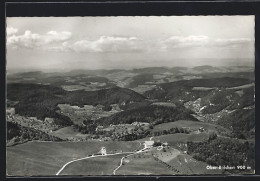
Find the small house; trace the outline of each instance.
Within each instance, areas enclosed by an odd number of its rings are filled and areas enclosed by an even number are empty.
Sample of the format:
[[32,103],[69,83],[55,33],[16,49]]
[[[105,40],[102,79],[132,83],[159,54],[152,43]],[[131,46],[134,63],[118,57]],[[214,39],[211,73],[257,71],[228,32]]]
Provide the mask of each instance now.
[[7,108],[6,111],[7,115],[11,115],[15,114],[15,108]]
[[103,126],[97,126],[95,131],[98,131],[103,129]]
[[53,123],[54,119],[52,118],[50,118],[46,117],[44,121],[45,122],[49,123]]
[[166,142],[162,144],[162,146],[167,147],[170,145]]

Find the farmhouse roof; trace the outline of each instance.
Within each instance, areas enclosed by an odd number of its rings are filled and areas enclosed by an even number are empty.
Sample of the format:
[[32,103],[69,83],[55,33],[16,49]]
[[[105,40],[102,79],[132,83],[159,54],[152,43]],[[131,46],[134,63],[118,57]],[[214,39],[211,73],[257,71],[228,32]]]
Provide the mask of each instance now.
[[145,141],[145,144],[148,146],[152,146],[154,143],[153,139],[152,141]]

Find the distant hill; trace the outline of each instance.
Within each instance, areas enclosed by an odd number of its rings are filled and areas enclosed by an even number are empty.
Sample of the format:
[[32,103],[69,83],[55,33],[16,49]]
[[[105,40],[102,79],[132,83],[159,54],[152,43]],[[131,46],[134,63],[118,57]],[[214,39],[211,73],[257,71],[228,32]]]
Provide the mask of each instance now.
[[167,100],[184,102],[197,99],[197,98],[205,96],[211,91],[210,89],[200,90],[195,90],[192,88],[196,87],[217,88],[225,88],[238,86],[248,84],[253,82],[252,80],[237,78],[224,77],[222,78],[202,79],[182,80],[174,82],[168,83],[158,84],[155,89],[147,91],[143,94],[147,97],[151,99],[157,99],[161,101],[167,101]]
[[65,76],[70,76],[85,75],[89,75],[102,76],[112,73],[114,73],[122,71],[122,69],[114,69],[110,70],[104,69],[91,70],[83,69],[74,69],[76,70],[72,70],[69,72],[64,73],[67,75]]
[[212,71],[210,72],[217,71],[221,71],[221,69],[220,68],[207,65],[203,65],[205,66],[198,66],[193,68],[193,70],[200,71],[205,71],[209,72]]
[[138,86],[139,85],[145,84],[145,83],[153,80],[153,74],[143,73],[145,74],[140,74],[133,77],[132,78],[132,82],[129,82],[131,83],[127,86],[130,88],[133,88]]
[[227,77],[232,78],[240,78],[244,79],[255,80],[255,73],[253,72],[208,72],[204,72],[200,74],[204,79],[221,78]]
[[135,73],[150,74],[157,74],[164,73],[168,71],[169,71],[169,69],[164,67],[148,67],[146,68],[142,68],[134,69],[131,71]]

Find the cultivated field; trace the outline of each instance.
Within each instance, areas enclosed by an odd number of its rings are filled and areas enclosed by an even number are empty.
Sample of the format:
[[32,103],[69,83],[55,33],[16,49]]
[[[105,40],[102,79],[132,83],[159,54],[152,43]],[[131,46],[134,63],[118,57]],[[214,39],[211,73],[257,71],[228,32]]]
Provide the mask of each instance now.
[[62,139],[70,139],[68,140],[82,139],[84,140],[88,134],[82,134],[79,132],[75,130],[74,130],[72,126],[67,126],[69,127],[65,127],[57,130],[58,131],[53,131],[53,132],[49,134],[57,137],[58,137]]
[[107,152],[111,153],[116,152],[126,152],[133,151],[139,147],[140,143],[135,141],[131,142],[119,142],[121,141],[114,142],[110,141],[104,142],[99,142],[89,141],[87,142],[29,142],[11,147],[7,147],[7,175],[12,176],[12,175],[17,176],[48,175],[55,175],[62,166],[67,162],[76,159],[88,156],[90,154],[98,153],[103,146],[106,147]]
[[165,150],[160,150],[156,149],[152,152],[154,156],[155,157],[164,162],[168,162],[170,161],[179,155],[182,154],[181,151],[180,151],[176,149],[172,148],[168,147],[170,148],[165,148]]
[[127,157],[124,161],[124,165],[119,168],[116,172],[116,175],[171,175],[176,174],[171,170],[166,167],[166,166],[155,160],[150,151],[146,153],[143,153],[134,155]]

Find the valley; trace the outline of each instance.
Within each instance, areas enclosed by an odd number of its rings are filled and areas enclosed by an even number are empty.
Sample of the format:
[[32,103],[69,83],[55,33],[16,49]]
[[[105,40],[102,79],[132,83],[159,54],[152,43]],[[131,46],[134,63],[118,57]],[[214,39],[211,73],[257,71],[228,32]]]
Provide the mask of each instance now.
[[[255,103],[255,90],[254,69],[250,67],[225,67],[199,66],[197,67],[151,67],[127,70],[122,69],[102,70],[75,70],[68,72],[46,73],[40,71],[11,74],[7,76],[7,109],[6,113],[7,127],[7,172],[9,176],[38,176],[55,175],[65,164],[69,163],[58,175],[178,175],[211,174],[234,174],[238,170],[210,170],[205,168],[209,165],[215,166],[222,165],[236,166],[238,164],[253,167],[245,173],[254,173]],[[101,154],[102,147],[106,147],[106,155]],[[233,156],[228,150],[232,150]],[[223,145],[232,145],[227,147]]]

